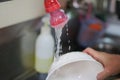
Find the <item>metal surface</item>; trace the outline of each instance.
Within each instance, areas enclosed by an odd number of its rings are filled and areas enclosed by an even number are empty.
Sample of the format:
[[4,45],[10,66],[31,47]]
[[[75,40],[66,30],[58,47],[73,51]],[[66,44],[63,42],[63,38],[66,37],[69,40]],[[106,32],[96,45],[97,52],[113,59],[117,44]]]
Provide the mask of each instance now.
[[[10,26],[6,28],[0,29],[0,80],[18,80],[16,79],[19,75],[20,76],[24,74],[29,74],[29,72],[33,71],[34,73],[34,52],[28,53],[26,52],[32,49],[33,52],[34,50],[34,45],[36,37],[36,35],[35,31],[33,27],[34,27],[37,20],[31,20],[33,21],[29,21],[18,24],[11,26]],[[29,47],[28,47],[23,50],[23,45],[22,47],[23,43],[27,46],[31,46]],[[26,61],[30,63],[27,63],[27,67],[25,64],[24,66],[25,62]],[[24,55],[28,54],[27,55],[27,56]],[[29,42],[27,43],[24,42]],[[26,57],[29,56],[31,57]],[[30,32],[30,36],[29,34]],[[29,41],[26,41],[27,40]],[[30,62],[31,61],[33,62]]]
[[105,34],[102,38],[98,40],[98,42],[92,47],[95,49],[101,51],[107,52],[113,54],[120,54],[120,37],[109,35]]

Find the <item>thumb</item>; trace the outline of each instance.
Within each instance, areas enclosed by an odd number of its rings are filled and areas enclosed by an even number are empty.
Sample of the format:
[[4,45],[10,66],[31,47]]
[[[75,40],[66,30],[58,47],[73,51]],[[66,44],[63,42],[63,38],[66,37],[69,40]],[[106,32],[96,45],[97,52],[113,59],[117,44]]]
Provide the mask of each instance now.
[[97,80],[103,80],[108,77],[110,76],[110,70],[109,72],[106,68],[104,71],[100,72],[97,76]]

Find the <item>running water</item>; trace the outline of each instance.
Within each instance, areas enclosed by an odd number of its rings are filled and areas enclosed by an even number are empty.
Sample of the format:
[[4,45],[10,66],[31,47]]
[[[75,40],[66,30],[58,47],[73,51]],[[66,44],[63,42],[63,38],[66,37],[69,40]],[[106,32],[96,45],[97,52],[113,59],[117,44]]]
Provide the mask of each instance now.
[[[57,60],[58,58],[59,60],[60,52],[62,52],[62,45],[60,44],[61,40],[62,30],[64,28],[58,27],[60,28],[55,28],[56,40],[57,44],[56,42],[57,46],[56,52],[55,56]],[[68,43],[69,47],[68,45],[68,51],[72,50],[71,49],[71,44],[70,46],[71,40],[69,38],[69,34],[68,30],[69,32],[68,25],[69,24],[64,25],[66,26],[66,30],[67,34],[66,32],[68,39]]]
[[55,56],[57,60],[59,57],[59,56],[61,45],[60,46],[62,32],[62,28],[55,28],[55,32],[56,36],[57,46],[56,55]]

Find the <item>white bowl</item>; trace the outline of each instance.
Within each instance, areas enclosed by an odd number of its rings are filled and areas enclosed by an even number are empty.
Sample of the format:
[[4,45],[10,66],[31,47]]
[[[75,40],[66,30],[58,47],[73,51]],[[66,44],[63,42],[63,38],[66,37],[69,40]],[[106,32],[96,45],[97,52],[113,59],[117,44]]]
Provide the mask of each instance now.
[[103,67],[102,64],[101,64],[92,58],[92,57],[85,53],[81,52],[71,52],[66,54],[65,54],[61,56],[60,57],[58,61],[54,61],[49,72],[47,77],[46,80],[97,80],[97,78],[96,77],[99,72],[103,71]]

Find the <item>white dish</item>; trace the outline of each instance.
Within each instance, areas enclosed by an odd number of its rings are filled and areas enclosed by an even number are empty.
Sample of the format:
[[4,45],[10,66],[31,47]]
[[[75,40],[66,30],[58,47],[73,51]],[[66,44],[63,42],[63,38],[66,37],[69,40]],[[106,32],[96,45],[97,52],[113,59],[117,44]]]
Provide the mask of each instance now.
[[71,52],[69,53],[68,53],[64,55],[60,56],[59,60],[58,61],[54,61],[54,63],[53,63],[46,79],[47,80],[97,80],[96,75],[97,77],[97,74],[103,70],[103,68],[102,64],[101,64],[92,58],[92,57],[85,53],[81,52]]

